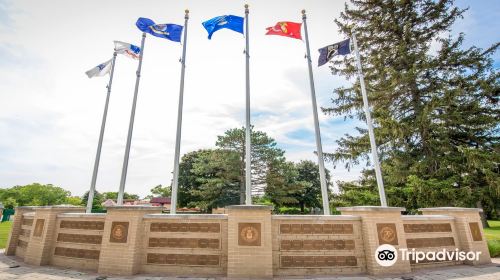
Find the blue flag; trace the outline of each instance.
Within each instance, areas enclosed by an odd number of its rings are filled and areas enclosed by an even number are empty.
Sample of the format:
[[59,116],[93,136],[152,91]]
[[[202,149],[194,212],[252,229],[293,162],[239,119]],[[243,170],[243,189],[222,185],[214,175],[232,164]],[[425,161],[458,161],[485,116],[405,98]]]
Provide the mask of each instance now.
[[243,26],[244,18],[242,17],[231,15],[225,15],[223,16],[219,16],[206,21],[202,23],[202,24],[209,34],[208,39],[212,39],[211,38],[214,32],[221,29],[226,28],[243,34]]
[[320,49],[319,48],[320,55],[318,61],[318,66],[321,66],[325,64],[332,59],[333,56],[338,55],[345,55],[350,53],[350,39],[346,39],[346,40],[327,46]]
[[181,41],[181,37],[183,26],[174,24],[157,24],[150,19],[141,17],[137,20],[136,25],[141,31],[145,32],[157,37],[164,38],[168,39],[172,41],[179,42]]

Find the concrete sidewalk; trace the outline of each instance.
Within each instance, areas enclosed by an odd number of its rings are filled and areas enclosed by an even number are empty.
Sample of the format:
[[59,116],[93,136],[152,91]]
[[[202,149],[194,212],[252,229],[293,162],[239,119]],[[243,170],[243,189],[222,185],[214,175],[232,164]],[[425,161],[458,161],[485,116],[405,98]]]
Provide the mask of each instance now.
[[[214,279],[216,278],[193,277],[194,278],[184,277],[164,277],[156,275],[145,275],[125,277],[119,277],[105,276],[92,272],[86,272],[50,266],[31,266],[19,261],[15,258],[5,256],[3,250],[0,250],[0,280],[9,279],[59,280],[74,279],[84,279],[88,280],[101,279],[127,279],[144,280],[149,279],[153,280],[166,279],[198,279],[202,280],[207,279]],[[284,277],[274,279],[327,279],[350,280],[392,279],[405,280],[482,280],[500,280],[500,258],[492,259],[494,264],[474,267],[464,265],[428,270],[422,270],[416,273],[408,274],[403,276],[395,275],[391,277],[354,276],[344,277],[327,276],[319,277],[302,278]],[[223,277],[216,279],[227,279]]]

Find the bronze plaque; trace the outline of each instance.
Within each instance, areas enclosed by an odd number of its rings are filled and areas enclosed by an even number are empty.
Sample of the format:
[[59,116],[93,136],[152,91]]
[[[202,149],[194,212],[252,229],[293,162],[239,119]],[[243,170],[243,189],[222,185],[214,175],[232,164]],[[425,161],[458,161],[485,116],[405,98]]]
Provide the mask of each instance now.
[[62,220],[60,224],[60,228],[74,229],[93,230],[103,230],[104,228],[104,222],[102,221],[80,221]]
[[280,224],[280,234],[305,234],[309,235],[316,234],[353,234],[353,224]]
[[117,243],[125,243],[127,242],[128,232],[129,222],[112,222],[112,224],[110,236],[110,242]]
[[220,244],[219,239],[215,239],[193,238],[149,238],[149,247],[158,247],[181,248],[199,248],[220,249]]
[[342,240],[337,240],[281,240],[280,245],[280,250],[287,251],[299,250],[310,251],[333,250],[352,250],[355,248],[355,244],[354,240]]
[[54,255],[66,257],[76,258],[89,259],[97,260],[99,259],[100,251],[98,250],[77,249],[74,248],[56,247],[54,253]]
[[243,246],[261,246],[261,224],[259,223],[239,223],[238,226],[238,230],[239,234],[238,239],[238,245]]
[[455,246],[455,243],[453,237],[438,237],[436,238],[411,238],[407,239],[407,247],[410,248],[419,248],[434,247],[451,246]]
[[62,242],[76,243],[95,244],[101,244],[102,240],[102,236],[100,235],[91,235],[75,234],[59,233],[58,236],[57,241]]
[[451,225],[450,223],[441,223],[439,224],[404,224],[404,229],[405,233],[417,233],[436,232],[452,232]]
[[218,266],[220,263],[220,255],[203,255],[181,254],[167,254],[147,253],[147,263],[150,264],[176,265],[199,266]]
[[281,256],[280,261],[280,267],[285,268],[322,268],[335,267],[353,267],[357,266],[357,260],[355,256]]
[[473,238],[473,241],[482,241],[481,230],[480,232],[479,224],[476,222],[473,222],[469,223],[470,230]]
[[18,240],[17,245],[18,247],[23,248],[27,248],[28,244],[28,242],[22,240]]
[[379,244],[383,244],[398,245],[398,239],[397,235],[396,226],[394,223],[380,223],[382,224],[377,224],[377,228]]
[[45,220],[43,219],[37,219],[36,222],[33,236],[36,237],[41,237],[43,233],[44,228],[44,224]]
[[220,233],[220,223],[151,223],[150,228],[150,232],[199,232],[216,233]]
[[22,221],[22,225],[31,226],[33,225],[33,219],[23,219]]

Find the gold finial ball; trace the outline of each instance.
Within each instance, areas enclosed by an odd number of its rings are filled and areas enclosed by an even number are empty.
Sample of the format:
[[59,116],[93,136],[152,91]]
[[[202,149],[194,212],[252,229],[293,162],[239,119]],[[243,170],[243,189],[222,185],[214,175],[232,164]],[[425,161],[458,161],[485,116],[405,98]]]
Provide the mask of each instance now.
[[250,5],[246,4],[244,6],[247,10],[249,6]]
[[187,15],[189,13],[189,9],[186,9],[185,12]]
[[304,8],[301,12],[303,13],[301,14],[305,14],[306,12],[306,10]]

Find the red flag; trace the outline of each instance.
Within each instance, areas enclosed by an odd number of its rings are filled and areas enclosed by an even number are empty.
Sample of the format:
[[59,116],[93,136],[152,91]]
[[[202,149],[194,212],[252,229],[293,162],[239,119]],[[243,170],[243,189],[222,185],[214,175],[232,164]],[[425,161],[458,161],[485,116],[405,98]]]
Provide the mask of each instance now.
[[278,35],[287,37],[294,38],[301,40],[301,23],[289,22],[278,22],[275,26],[266,28],[267,32],[266,35]]

